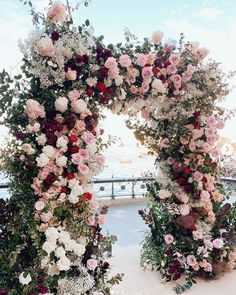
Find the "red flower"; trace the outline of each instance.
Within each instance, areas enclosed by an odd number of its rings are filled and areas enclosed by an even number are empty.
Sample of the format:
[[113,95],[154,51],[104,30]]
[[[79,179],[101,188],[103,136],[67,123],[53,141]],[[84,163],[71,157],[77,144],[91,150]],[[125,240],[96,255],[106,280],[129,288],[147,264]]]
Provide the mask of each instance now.
[[87,90],[87,94],[88,96],[92,96],[94,93],[94,91],[92,87],[88,87]]
[[79,64],[83,62],[83,57],[80,55],[78,55],[75,59],[78,64]]
[[101,92],[105,92],[106,88],[106,85],[102,82],[98,82],[95,87],[97,87],[95,88]]
[[59,32],[55,31],[54,30],[51,34],[51,37],[53,41],[57,41],[60,37],[60,36]]
[[40,292],[42,293],[40,294],[44,294],[48,293],[48,288],[46,287],[41,287]]
[[77,142],[78,139],[76,135],[71,135],[69,138],[69,142],[72,143]]
[[44,179],[44,184],[47,186],[51,186],[53,184],[56,179],[56,177],[54,173],[49,173],[45,180]]
[[186,185],[183,186],[185,187],[183,187],[185,191],[192,191],[192,185],[190,184]]
[[67,175],[68,180],[71,180],[75,178],[75,177],[74,173],[70,172],[68,172]]
[[191,172],[189,168],[187,167],[186,166],[183,170],[184,174],[189,175],[191,174]]
[[[18,139],[23,139],[24,138],[24,134],[20,131],[16,131],[14,134],[17,139],[20,140]],[[0,291],[1,292],[1,289]],[[2,293],[0,293],[0,294],[1,294]]]
[[73,146],[69,148],[69,152],[72,154],[78,153],[79,151],[79,147],[77,146]]
[[202,114],[201,113],[200,111],[196,111],[194,114],[195,117],[198,117]]
[[203,177],[201,180],[202,183],[206,183],[207,181],[206,177]]
[[200,129],[200,123],[196,122],[194,124],[193,122],[194,128],[195,129]]
[[192,225],[191,228],[192,231],[196,231],[197,229],[195,225]]
[[152,70],[154,75],[157,75],[159,71],[160,70],[156,67],[155,66]]
[[88,200],[91,200],[92,198],[92,194],[88,192],[87,192],[83,194],[84,198]]
[[177,180],[178,183],[182,185],[185,183],[186,183],[186,182],[185,178],[181,177],[180,176]]
[[99,114],[95,113],[93,114],[92,115],[92,119],[94,120],[98,120],[99,116]]
[[61,193],[66,193],[67,192],[67,188],[66,187],[62,187],[61,189]]
[[88,63],[89,58],[87,54],[84,54],[82,57],[82,59],[84,63]]
[[93,125],[89,124],[90,125],[86,125],[86,130],[90,131],[91,133],[94,129]]

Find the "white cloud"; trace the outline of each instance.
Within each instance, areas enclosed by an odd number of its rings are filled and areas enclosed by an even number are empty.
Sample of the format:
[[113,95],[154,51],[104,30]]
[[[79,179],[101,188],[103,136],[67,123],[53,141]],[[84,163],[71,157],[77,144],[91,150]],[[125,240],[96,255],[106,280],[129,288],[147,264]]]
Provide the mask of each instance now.
[[216,19],[221,13],[221,10],[215,7],[205,7],[203,8],[199,11],[199,12],[198,16],[203,19],[207,21],[211,21]]

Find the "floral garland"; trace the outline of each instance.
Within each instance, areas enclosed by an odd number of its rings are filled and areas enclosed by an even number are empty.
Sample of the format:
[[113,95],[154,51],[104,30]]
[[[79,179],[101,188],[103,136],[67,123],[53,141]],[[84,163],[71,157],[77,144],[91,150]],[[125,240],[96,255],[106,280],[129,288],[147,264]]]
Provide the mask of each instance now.
[[[6,256],[1,272],[1,294],[69,294],[88,294],[99,295],[110,294],[110,286],[122,280],[120,275],[108,279],[109,264],[104,258],[104,253],[115,238],[101,235],[101,227],[105,221],[106,208],[100,209],[92,191],[92,178],[103,168],[104,160],[101,154],[103,144],[100,136],[102,132],[98,125],[102,109],[106,106],[116,113],[129,113],[131,120],[127,123],[136,130],[136,135],[158,156],[163,172],[163,178],[149,186],[149,193],[154,200],[149,212],[140,212],[152,230],[147,239],[143,252],[143,263],[147,262],[162,272],[164,279],[177,280],[182,273],[186,275],[187,285],[178,287],[177,292],[183,291],[193,283],[196,276],[201,273],[214,275],[221,266],[225,269],[234,267],[235,255],[234,248],[227,238],[232,234],[228,226],[234,222],[234,217],[225,214],[228,207],[221,208],[223,187],[216,181],[217,169],[215,158],[219,155],[214,145],[218,138],[215,128],[223,128],[223,122],[218,117],[223,115],[222,110],[215,107],[215,101],[227,94],[227,86],[222,82],[223,76],[214,63],[203,66],[202,62],[209,50],[190,43],[184,44],[182,37],[178,47],[174,44],[160,44],[164,33],[156,31],[152,36],[152,42],[146,39],[141,43],[134,44],[133,36],[126,32],[127,44],[107,47],[102,43],[102,37],[95,38],[88,20],[76,29],[66,7],[57,1],[49,9],[46,16],[34,17],[42,20],[43,27],[30,34],[28,39],[20,44],[24,56],[22,68],[23,75],[15,76],[13,81],[4,70],[1,74],[1,98],[0,103],[4,124],[9,127],[12,138],[2,156],[5,169],[11,179],[11,198],[8,202],[2,201],[1,236],[3,240],[3,249],[0,253],[1,259]],[[142,120],[138,116],[141,110]],[[143,119],[148,121],[144,126]]]

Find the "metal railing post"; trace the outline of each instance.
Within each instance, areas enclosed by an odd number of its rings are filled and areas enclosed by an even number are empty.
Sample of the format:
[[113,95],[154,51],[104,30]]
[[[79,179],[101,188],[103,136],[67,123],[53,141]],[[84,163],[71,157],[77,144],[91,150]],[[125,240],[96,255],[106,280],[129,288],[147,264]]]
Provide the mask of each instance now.
[[[113,180],[112,181],[112,194],[111,197],[113,201],[115,198],[114,184]],[[113,179],[113,175],[112,174],[112,179]]]
[[[135,196],[135,181],[132,181],[132,197],[134,200]],[[133,177],[133,176],[132,175],[132,177]]]

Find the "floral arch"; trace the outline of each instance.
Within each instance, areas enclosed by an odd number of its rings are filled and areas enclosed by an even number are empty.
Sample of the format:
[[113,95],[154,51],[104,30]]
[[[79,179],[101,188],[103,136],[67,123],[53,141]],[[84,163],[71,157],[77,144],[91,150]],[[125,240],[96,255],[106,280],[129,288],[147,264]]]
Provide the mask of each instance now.
[[[129,113],[128,126],[134,129],[136,136],[155,155],[162,172],[153,183],[148,184],[148,194],[152,200],[150,208],[139,213],[151,229],[145,240],[141,256],[143,265],[148,264],[160,272],[166,281],[176,280],[185,275],[186,283],[176,286],[176,292],[181,293],[192,286],[197,276],[213,278],[224,272],[234,268],[236,255],[234,244],[235,216],[228,203],[223,205],[225,198],[224,187],[219,180],[218,151],[215,145],[219,137],[217,130],[223,128],[226,115],[222,109],[216,106],[216,101],[223,98],[229,93],[225,77],[215,62],[202,63],[209,51],[195,43],[185,43],[182,36],[178,44],[162,44],[163,32],[153,32],[152,40],[145,39],[143,43],[135,42],[131,34],[127,33],[127,44],[105,46],[100,38],[94,38],[89,21],[75,29],[70,14],[72,7],[52,2],[45,17],[32,11],[37,29],[20,46],[24,55],[21,74],[12,78],[4,71],[0,74],[2,122],[10,129],[9,143],[2,153],[3,166],[10,179],[11,200],[1,202],[1,259],[0,294],[85,294],[102,295],[109,294],[112,285],[121,281],[121,274],[109,278],[109,264],[103,254],[115,238],[101,235],[101,228],[105,221],[106,207],[100,209],[92,190],[92,179],[101,169],[104,164],[102,153],[103,144],[99,124],[102,108],[110,108],[116,113]],[[39,29],[40,22],[44,25]]]

